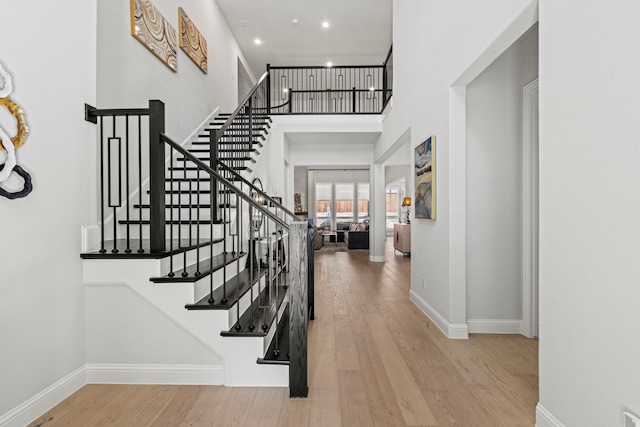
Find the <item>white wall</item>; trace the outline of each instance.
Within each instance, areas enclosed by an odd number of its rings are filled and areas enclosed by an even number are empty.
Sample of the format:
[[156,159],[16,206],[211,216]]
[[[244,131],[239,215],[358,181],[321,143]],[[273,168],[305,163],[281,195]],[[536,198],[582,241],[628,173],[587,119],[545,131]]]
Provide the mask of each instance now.
[[566,426],[622,426],[622,411],[625,406],[640,415],[639,325],[640,225],[639,159],[640,63],[640,25],[640,3],[633,1],[611,3],[591,0],[540,0],[540,354],[540,405],[537,426],[546,426],[545,410]]
[[204,74],[178,46],[178,72],[174,73],[132,36],[130,28],[130,0],[98,0],[98,89],[97,98],[98,108],[134,108],[147,106],[149,99],[160,99],[166,104],[166,133],[176,141],[180,141],[191,133],[215,108],[220,107],[220,111],[230,113],[237,107],[238,85],[238,58],[245,62],[241,52],[215,1],[193,1],[186,3],[175,0],[155,0],[153,4],[169,23],[178,31],[178,6],[182,7],[208,42],[208,74]]
[[538,32],[536,27],[506,51],[467,87],[466,202],[466,228],[467,316],[471,331],[474,332],[472,325],[475,321],[498,320],[511,322],[512,332],[519,332],[522,315],[522,148],[523,121],[522,117],[523,86],[538,76]]
[[460,193],[454,192],[452,187],[461,183],[464,191],[464,177],[456,176],[450,166],[461,161],[464,175],[464,132],[462,140],[462,156],[458,157],[460,143],[451,140],[450,127],[451,87],[484,55],[490,58],[473,78],[502,52],[491,52],[496,40],[507,40],[503,50],[516,40],[533,22],[514,34],[511,28],[513,21],[520,21],[522,14],[535,15],[535,0],[492,0],[483,2],[422,0],[395,0],[393,22],[394,50],[394,94],[393,109],[386,118],[384,132],[376,147],[375,157],[377,162],[385,157],[396,142],[410,129],[412,148],[433,134],[436,138],[437,220],[412,220],[412,298],[421,300],[423,308],[438,316],[441,325],[464,329],[466,325],[466,304],[464,276],[464,232],[461,243],[458,234],[464,227],[464,193],[461,206],[452,207]]
[[89,190],[94,179],[91,167],[91,148],[95,140],[95,126],[84,122],[84,102],[95,103],[96,77],[96,2],[91,0],[62,0],[54,2],[43,0],[5,0],[0,3],[0,38],[2,45],[0,60],[13,76],[14,92],[10,97],[24,109],[31,132],[23,147],[17,150],[19,164],[32,175],[34,190],[27,198],[12,201],[0,196],[0,233],[4,248],[2,253],[0,283],[0,424],[5,413],[83,366],[85,343],[84,335],[85,325],[80,253],[80,226],[88,222],[94,197]]
[[222,365],[222,359],[194,336],[145,299],[126,284],[118,285],[111,284],[103,285],[90,284],[86,286],[86,319],[87,331],[86,360],[88,364],[128,365],[135,364],[147,367],[155,365]]

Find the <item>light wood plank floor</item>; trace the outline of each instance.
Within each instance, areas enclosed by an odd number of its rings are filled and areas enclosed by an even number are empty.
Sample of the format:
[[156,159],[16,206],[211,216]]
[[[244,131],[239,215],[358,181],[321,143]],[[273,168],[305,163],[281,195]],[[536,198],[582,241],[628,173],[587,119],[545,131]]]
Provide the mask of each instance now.
[[410,259],[395,254],[388,238],[386,263],[369,263],[367,251],[316,253],[316,320],[311,323],[309,331],[309,398],[289,400],[287,388],[229,388],[214,386],[87,385],[38,419],[30,426],[234,426],[476,426],[534,426],[538,391],[537,341],[511,335],[472,335],[469,340],[449,340],[408,300]]

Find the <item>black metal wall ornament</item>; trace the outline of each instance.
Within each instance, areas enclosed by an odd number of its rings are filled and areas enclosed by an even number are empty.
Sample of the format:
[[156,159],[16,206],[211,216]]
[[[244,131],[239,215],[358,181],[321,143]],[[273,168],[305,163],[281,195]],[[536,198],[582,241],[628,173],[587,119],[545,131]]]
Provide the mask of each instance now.
[[0,184],[7,181],[14,171],[24,181],[23,185],[23,189],[15,192],[7,191],[0,185],[0,195],[9,199],[14,199],[26,197],[33,189],[31,177],[17,162],[15,150],[23,145],[29,133],[24,111],[9,97],[13,91],[12,77],[0,63],[0,102],[0,106],[4,106],[17,121],[17,133],[12,139],[0,125],[0,151],[6,151],[6,158],[3,164],[0,164]]

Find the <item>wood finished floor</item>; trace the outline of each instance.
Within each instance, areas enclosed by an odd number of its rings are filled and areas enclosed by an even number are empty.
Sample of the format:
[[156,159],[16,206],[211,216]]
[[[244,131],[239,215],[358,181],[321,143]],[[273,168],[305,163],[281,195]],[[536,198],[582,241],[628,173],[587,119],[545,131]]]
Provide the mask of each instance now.
[[395,255],[388,238],[386,263],[369,263],[367,251],[316,253],[316,320],[311,323],[309,331],[309,398],[289,400],[287,388],[229,388],[217,386],[86,385],[29,426],[312,426],[483,426],[533,426],[535,422],[535,406],[538,400],[538,342],[521,336],[507,335],[472,335],[469,340],[448,340],[438,329],[408,298],[410,259]]

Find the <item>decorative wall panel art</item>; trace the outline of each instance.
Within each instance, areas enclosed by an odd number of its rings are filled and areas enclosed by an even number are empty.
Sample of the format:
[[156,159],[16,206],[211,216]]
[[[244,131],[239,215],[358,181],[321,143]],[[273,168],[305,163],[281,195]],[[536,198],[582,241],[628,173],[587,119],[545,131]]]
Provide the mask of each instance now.
[[[24,112],[14,101],[9,98],[13,91],[12,78],[8,71],[0,63],[0,106],[5,107],[16,120],[17,124],[17,133],[12,139],[0,122],[0,163],[0,196],[12,199],[22,198],[28,195],[32,190],[31,176],[18,165],[15,150],[23,145],[29,133],[29,129],[27,125]],[[14,192],[6,189],[1,185],[11,178],[12,171],[23,179],[22,190]]]
[[435,219],[435,157],[435,136],[430,137],[415,148],[415,218],[420,218]]
[[131,34],[166,65],[173,71],[177,73],[177,35],[176,31],[148,0],[130,0],[131,10]]
[[208,59],[207,42],[191,20],[181,7],[179,9],[179,21],[180,47],[195,64],[207,75],[208,70]]

